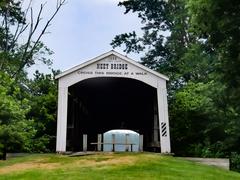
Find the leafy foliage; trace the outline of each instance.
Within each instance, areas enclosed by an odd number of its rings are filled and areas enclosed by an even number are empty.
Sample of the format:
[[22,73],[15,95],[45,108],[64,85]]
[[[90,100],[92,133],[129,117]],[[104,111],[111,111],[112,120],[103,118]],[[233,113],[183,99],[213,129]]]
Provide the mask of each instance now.
[[[42,37],[45,33],[51,22],[65,2],[65,0],[57,0],[56,10],[55,10],[50,18],[43,27],[44,28],[40,29],[40,23],[43,19],[42,14],[44,6],[45,5],[41,4],[37,16],[36,21],[33,16],[32,1],[30,0],[27,5],[26,9],[22,9],[24,1],[16,0],[6,0],[2,1],[1,0],[0,9],[0,70],[7,73],[12,77],[17,79],[26,75],[26,69],[33,65],[38,61],[39,61],[47,65],[51,65],[51,60],[48,58],[53,52],[49,49],[40,41]],[[22,43],[18,43],[20,38]],[[27,19],[31,19],[28,22]]]
[[232,170],[240,172],[240,155],[238,153],[234,152],[232,152],[231,155],[230,160],[231,168]]
[[231,152],[235,152],[239,153],[240,137],[239,135],[240,129],[239,103],[240,97],[238,92],[240,87],[239,68],[240,47],[239,42],[240,31],[239,26],[239,11],[240,3],[237,1],[218,0],[220,1],[210,0],[156,0],[152,1],[144,0],[130,0],[119,3],[119,6],[124,6],[127,13],[137,13],[143,24],[142,28],[143,36],[137,36],[135,32],[117,35],[111,43],[113,47],[125,45],[125,52],[143,52],[146,54],[141,59],[143,64],[149,67],[169,76],[171,81],[168,83],[171,136],[172,140],[173,152],[179,155],[187,156],[220,157],[230,157]]
[[24,145],[24,140],[26,140],[29,132],[31,131],[31,126],[28,127],[29,123],[26,119],[25,115],[29,108],[28,104],[28,100],[24,98],[25,99],[19,100],[17,97],[19,93],[19,88],[14,85],[16,85],[12,79],[4,73],[0,73],[0,82],[1,80],[0,87],[0,141],[1,147],[0,152],[2,152],[3,158],[6,158],[6,152],[8,151],[17,150],[19,151],[23,149]]
[[6,159],[6,152],[18,152],[22,151],[33,152],[46,152],[53,151],[53,144],[55,140],[56,108],[56,83],[54,80],[54,76],[57,72],[47,75],[42,74],[37,71],[33,80],[30,80],[27,75],[27,69],[36,63],[36,61],[40,61],[50,67],[51,63],[49,56],[53,53],[40,41],[50,23],[66,0],[57,0],[57,4],[56,9],[50,18],[46,23],[42,30],[39,31],[39,23],[42,19],[43,3],[41,5],[35,21],[33,15],[33,10],[31,6],[32,1],[30,1],[26,9],[22,8],[23,1],[7,0],[0,1],[0,158]]
[[[33,119],[35,122],[34,126],[37,131],[36,136],[35,134],[34,141],[37,147],[31,147],[32,151],[37,152],[53,151],[55,149],[56,131],[56,127],[57,97],[57,84],[55,80],[54,81],[54,77],[58,72],[53,71],[53,75],[49,74],[45,75],[36,71],[34,80],[29,81],[30,95],[31,100],[30,104],[31,108],[27,115],[28,119]],[[43,145],[39,145],[42,143],[43,141]]]

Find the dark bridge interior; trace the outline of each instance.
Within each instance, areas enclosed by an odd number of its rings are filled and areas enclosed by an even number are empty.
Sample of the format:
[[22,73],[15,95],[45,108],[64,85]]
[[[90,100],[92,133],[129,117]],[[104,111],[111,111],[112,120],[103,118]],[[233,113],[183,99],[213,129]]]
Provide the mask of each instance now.
[[69,86],[68,105],[68,117],[67,140],[67,151],[82,151],[82,145],[83,133],[88,135],[88,150],[94,150],[94,146],[89,144],[92,142],[97,142],[97,134],[102,134],[108,130],[117,129],[130,129],[144,135],[144,150],[148,150],[149,143],[153,140],[154,116],[154,102],[156,105],[157,93],[156,89],[144,83],[137,80],[126,78],[115,78],[103,77],[99,78],[93,78],[82,81],[70,87]]

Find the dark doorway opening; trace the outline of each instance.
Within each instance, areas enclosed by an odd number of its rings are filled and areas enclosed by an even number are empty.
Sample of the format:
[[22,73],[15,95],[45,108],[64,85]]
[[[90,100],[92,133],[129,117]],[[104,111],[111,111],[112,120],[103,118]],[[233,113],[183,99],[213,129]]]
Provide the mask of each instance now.
[[138,132],[144,136],[144,150],[149,150],[149,145],[153,142],[154,124],[154,110],[157,103],[157,90],[154,88],[140,81],[132,79],[126,78],[103,77],[99,78],[92,78],[84,80],[68,88],[68,108],[67,131],[67,151],[82,151],[82,144],[83,134],[88,134],[88,150],[94,150],[94,146],[91,146],[90,142],[97,142],[97,134],[102,134],[108,130],[117,129],[129,129]]

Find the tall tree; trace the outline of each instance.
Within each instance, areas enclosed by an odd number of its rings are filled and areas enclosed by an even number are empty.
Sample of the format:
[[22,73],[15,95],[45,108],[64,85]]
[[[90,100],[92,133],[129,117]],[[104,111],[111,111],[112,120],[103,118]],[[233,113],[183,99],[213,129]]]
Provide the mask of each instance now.
[[[205,39],[201,39],[195,32],[191,31],[192,25],[191,23],[192,19],[188,9],[186,0],[127,0],[118,4],[126,8],[126,13],[132,12],[137,13],[139,18],[141,18],[143,26],[143,36],[137,36],[136,32],[122,34],[115,37],[111,44],[114,47],[120,46],[124,43],[126,52],[138,52],[142,51],[146,54],[141,59],[143,64],[151,68],[167,75],[171,78],[168,86],[170,109],[170,127],[172,127],[173,150],[175,154],[184,155],[217,156],[221,156],[224,149],[226,133],[226,121],[230,116],[224,109],[232,109],[224,103],[227,99],[222,96],[226,89],[225,84],[220,81],[222,75],[217,73],[218,65],[218,59],[217,52],[212,51],[212,47],[206,44]],[[219,135],[214,137],[215,133]],[[194,4],[195,1],[190,1]],[[209,18],[203,17],[207,20]]]
[[[6,72],[15,78],[19,78],[20,74],[24,75],[26,69],[34,64],[38,60],[39,60],[46,64],[51,64],[51,62],[44,54],[48,55],[52,53],[41,41],[42,36],[45,34],[53,19],[64,4],[66,0],[56,0],[56,9],[53,13],[51,17],[47,20],[45,24],[41,24],[44,6],[47,4],[41,4],[38,12],[35,19],[34,12],[32,6],[32,0],[30,0],[28,5],[26,9],[22,9],[22,4],[24,1],[7,0],[3,0],[0,4],[0,55],[0,70]],[[22,43],[18,43],[20,38],[21,38]]]
[[39,73],[37,70],[34,75],[34,79],[28,82],[29,94],[29,98],[31,101],[29,102],[30,108],[29,112],[27,114],[27,119],[31,119],[35,122],[34,127],[37,131],[33,139],[32,145],[30,149],[34,152],[46,152],[55,151],[56,133],[56,127],[57,105],[57,81],[54,79],[55,75],[59,74],[59,71],[53,71],[52,74],[47,74]]
[[18,96],[21,95],[20,91],[14,80],[4,73],[0,72],[0,154],[2,154],[2,159],[6,159],[6,155],[7,151],[18,151],[23,150],[25,142],[34,132],[30,124],[33,121],[27,121],[25,115],[29,110],[28,100],[26,99],[19,100]]
[[209,52],[217,54],[217,66],[216,70],[221,76],[221,81],[226,84],[226,89],[223,96],[228,98],[225,103],[228,108],[225,108],[225,112],[227,113],[228,117],[228,128],[226,131],[228,132],[229,138],[228,144],[231,151],[239,151],[237,147],[240,145],[240,138],[239,134],[240,128],[240,114],[238,113],[240,110],[240,104],[239,106],[240,96],[239,92],[240,90],[240,75],[239,71],[240,61],[240,40],[239,42],[240,34],[240,2],[233,0],[221,0],[217,1],[211,0],[188,0],[187,5],[191,21],[191,31],[196,34],[198,38],[204,40],[205,45],[209,47]]
[[138,37],[135,32],[122,34],[115,37],[111,44],[115,47],[125,44],[126,47],[125,52],[138,52],[143,51],[147,54],[141,59],[143,64],[153,69],[167,73],[170,77],[174,77],[178,72],[177,64],[179,60],[186,50],[190,43],[195,41],[194,36],[188,32],[188,18],[187,13],[185,9],[185,5],[183,0],[172,0],[168,1],[160,0],[155,0],[151,1],[147,0],[130,0],[119,3],[120,6],[124,6],[126,9],[125,13],[129,13],[131,10],[135,13],[137,13],[139,18],[141,18],[143,26],[142,28],[143,32],[143,36]]
[[[66,0],[56,0],[56,9],[45,24],[41,24],[45,4],[41,4],[36,16],[34,16],[34,12],[32,6],[32,0],[28,1],[29,3],[26,9],[22,9],[22,3],[25,1],[15,0],[2,0],[0,3],[0,153],[3,159],[6,159],[6,151],[18,151],[22,150],[27,151],[43,151],[48,149],[47,145],[51,136],[53,136],[54,130],[51,134],[46,131],[50,128],[53,129],[56,104],[56,90],[54,81],[50,75],[46,76],[37,73],[37,78],[32,82],[28,80],[26,69],[34,64],[39,60],[48,65],[51,63],[48,56],[52,53],[41,41],[42,36],[46,33],[47,29],[54,18],[64,4]],[[47,84],[44,84],[50,88],[45,89],[40,82]],[[36,100],[38,104],[35,103]]]

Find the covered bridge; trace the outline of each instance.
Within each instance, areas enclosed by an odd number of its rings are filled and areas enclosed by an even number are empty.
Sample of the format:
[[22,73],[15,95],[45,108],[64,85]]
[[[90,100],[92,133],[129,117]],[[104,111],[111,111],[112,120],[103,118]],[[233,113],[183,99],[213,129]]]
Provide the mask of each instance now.
[[143,135],[143,150],[150,151],[157,148],[163,153],[170,153],[170,141],[167,98],[166,82],[169,78],[138,63],[131,59],[112,50],[84,63],[65,71],[57,76],[58,82],[58,106],[57,129],[57,139],[56,152],[75,151],[82,151],[82,138],[83,134],[87,134],[89,143],[97,141],[97,134],[101,134],[112,129],[127,129],[135,131]]

